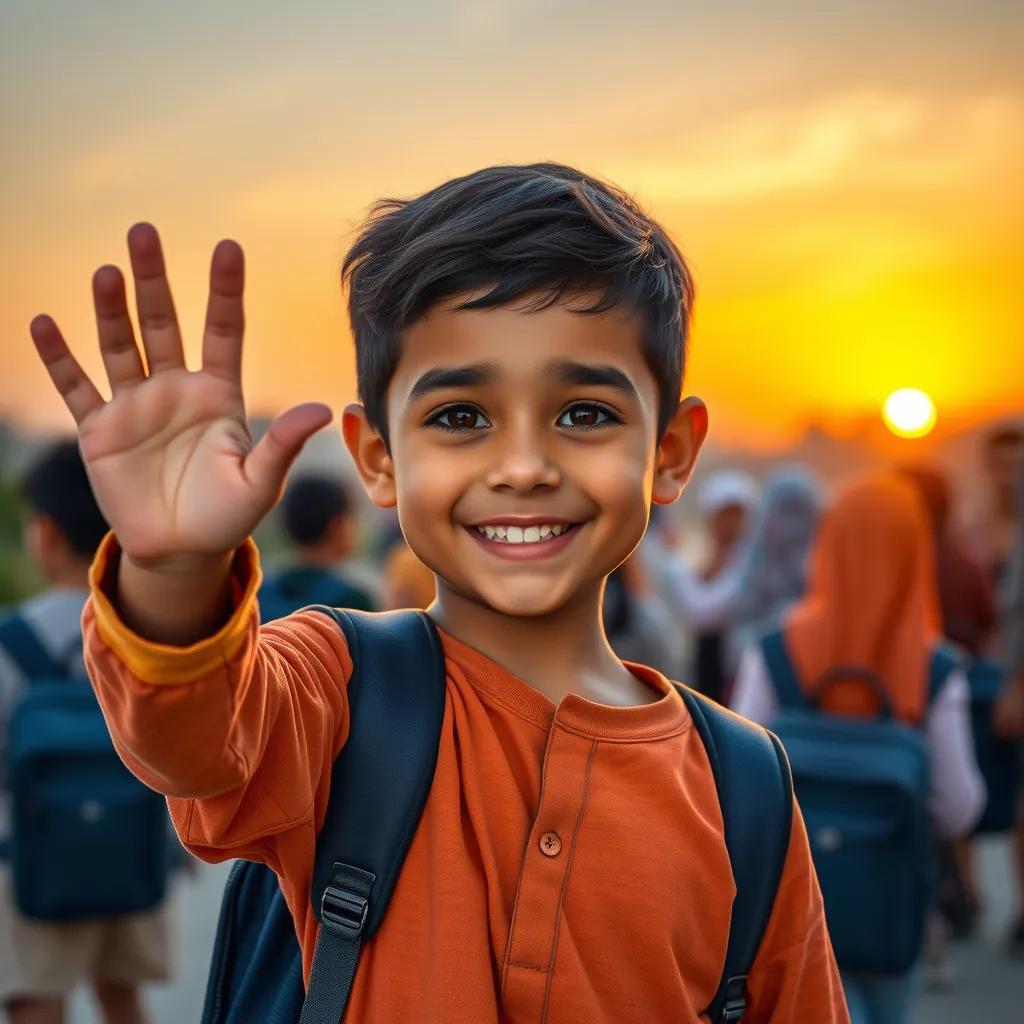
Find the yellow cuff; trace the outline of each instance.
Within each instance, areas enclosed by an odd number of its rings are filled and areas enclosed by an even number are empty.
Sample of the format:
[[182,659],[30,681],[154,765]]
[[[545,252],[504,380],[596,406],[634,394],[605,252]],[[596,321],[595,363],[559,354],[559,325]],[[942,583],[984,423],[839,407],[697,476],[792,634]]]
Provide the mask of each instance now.
[[156,684],[182,684],[192,682],[225,666],[244,644],[252,616],[258,613],[256,595],[262,579],[257,547],[250,537],[236,552],[231,573],[233,612],[227,623],[213,635],[188,646],[176,646],[149,641],[133,632],[118,615],[111,596],[116,592],[116,569],[121,553],[114,534],[109,532],[97,551],[89,573],[89,581],[97,631],[102,639],[134,675],[144,682]]

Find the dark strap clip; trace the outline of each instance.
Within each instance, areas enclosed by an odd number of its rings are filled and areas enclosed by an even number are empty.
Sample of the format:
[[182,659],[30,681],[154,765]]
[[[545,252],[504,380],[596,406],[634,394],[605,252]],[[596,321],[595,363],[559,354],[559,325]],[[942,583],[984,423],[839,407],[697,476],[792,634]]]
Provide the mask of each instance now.
[[360,935],[366,923],[368,912],[368,902],[366,898],[341,887],[330,885],[325,889],[321,902],[321,923],[331,925],[333,930],[339,930],[352,936]]
[[720,1020],[721,1024],[740,1024],[745,1014],[747,1006],[746,993],[747,976],[736,976],[729,979],[726,991],[726,997]]

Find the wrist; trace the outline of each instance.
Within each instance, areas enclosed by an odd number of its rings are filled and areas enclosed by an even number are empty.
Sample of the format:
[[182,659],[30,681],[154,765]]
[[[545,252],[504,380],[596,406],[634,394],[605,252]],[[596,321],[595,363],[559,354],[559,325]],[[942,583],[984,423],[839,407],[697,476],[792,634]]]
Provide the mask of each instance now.
[[183,553],[147,558],[135,556],[121,549],[120,554],[120,566],[136,573],[165,579],[169,582],[201,579],[226,572],[234,559],[237,548],[222,553]]
[[181,555],[141,561],[123,552],[115,571],[115,585],[110,595],[123,622],[137,634],[149,640],[177,646],[188,646],[216,632],[231,617],[230,578],[235,551],[216,555]]

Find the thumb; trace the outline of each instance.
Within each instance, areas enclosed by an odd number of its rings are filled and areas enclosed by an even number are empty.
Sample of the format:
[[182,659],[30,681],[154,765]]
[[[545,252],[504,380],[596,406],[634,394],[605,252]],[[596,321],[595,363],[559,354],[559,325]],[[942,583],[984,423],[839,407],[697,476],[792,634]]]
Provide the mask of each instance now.
[[308,439],[332,420],[333,414],[329,407],[320,403],[305,403],[288,410],[273,420],[264,435],[244,459],[243,471],[255,491],[270,505],[279,498],[288,470]]

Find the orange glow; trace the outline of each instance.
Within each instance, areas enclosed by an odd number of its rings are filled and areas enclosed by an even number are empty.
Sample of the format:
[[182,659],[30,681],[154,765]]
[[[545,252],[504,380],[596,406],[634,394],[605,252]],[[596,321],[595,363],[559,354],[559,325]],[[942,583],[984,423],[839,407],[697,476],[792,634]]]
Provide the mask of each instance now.
[[[103,385],[89,295],[89,276],[103,262],[126,263],[124,232],[135,220],[150,219],[162,232],[188,354],[198,360],[209,254],[219,237],[237,237],[247,253],[246,389],[253,415],[316,399],[339,408],[355,396],[353,357],[336,271],[353,231],[377,196],[412,196],[442,181],[492,163],[557,158],[623,185],[671,232],[692,264],[698,291],[686,389],[707,400],[715,439],[763,447],[789,444],[810,424],[872,419],[897,381],[913,381],[943,409],[943,425],[1019,410],[1024,346],[1017,293],[1024,274],[1024,193],[1017,182],[1024,153],[1024,70],[996,11],[972,17],[970,46],[961,23],[929,15],[928,43],[901,21],[865,36],[856,4],[830,22],[762,15],[754,4],[739,17],[677,5],[643,5],[625,35],[618,17],[580,19],[544,4],[458,3],[449,18],[397,0],[351,16],[343,11],[291,20],[284,34],[268,15],[246,14],[233,38],[231,74],[226,73],[213,12],[210,32],[160,14],[66,15],[50,24],[43,5],[28,5],[0,44],[12,118],[5,135],[14,153],[4,193],[11,196],[0,254],[0,329],[4,350],[0,413],[39,426],[71,426],[32,351],[26,325],[39,311],[53,314],[85,366]],[[180,75],[159,55],[163,33],[175,37],[189,72]],[[879,37],[887,41],[889,76],[876,67]],[[951,52],[961,72],[954,82],[948,73]]]

